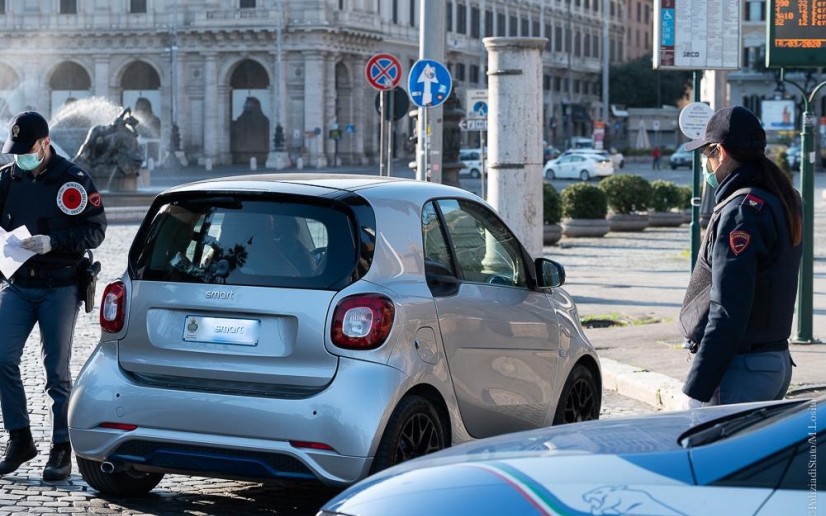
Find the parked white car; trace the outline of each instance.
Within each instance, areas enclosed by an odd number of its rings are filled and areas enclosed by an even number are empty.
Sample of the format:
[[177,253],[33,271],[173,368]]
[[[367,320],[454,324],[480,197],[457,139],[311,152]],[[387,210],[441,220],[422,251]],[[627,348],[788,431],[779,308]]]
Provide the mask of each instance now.
[[624,167],[624,156],[621,152],[603,150],[591,148],[577,148],[567,150],[561,154],[561,156],[575,153],[586,154],[595,154],[610,159],[614,168],[616,169],[620,169]]
[[469,175],[473,178],[477,178],[481,176],[482,168],[482,159],[481,152],[477,149],[461,149],[459,156],[459,160],[463,163],[464,167],[459,171],[459,175]]
[[573,152],[568,154],[564,153],[558,158],[547,162],[543,170],[543,175],[546,180],[559,179],[579,179],[583,181],[587,181],[594,177],[606,177],[612,175],[614,171],[614,167],[610,159],[597,153],[589,153]]

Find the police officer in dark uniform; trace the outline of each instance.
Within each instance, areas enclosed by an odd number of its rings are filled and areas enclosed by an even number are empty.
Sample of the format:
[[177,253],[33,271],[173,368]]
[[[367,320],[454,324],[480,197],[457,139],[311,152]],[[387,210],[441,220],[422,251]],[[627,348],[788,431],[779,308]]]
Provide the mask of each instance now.
[[[101,197],[88,173],[56,153],[51,144],[48,123],[39,113],[29,111],[18,114],[9,123],[9,134],[1,152],[14,155],[14,161],[0,169],[0,225],[7,233],[24,226],[31,236],[19,240],[19,246],[33,253],[11,276],[0,279],[0,401],[4,426],[10,435],[0,467],[0,475],[11,473],[24,463],[38,454],[31,434],[26,397],[19,367],[25,343],[36,322],[41,334],[41,352],[46,373],[45,389],[52,400],[52,443],[48,461],[43,472],[44,481],[66,479],[71,472],[71,450],[68,433],[67,414],[71,386],[70,363],[73,334],[80,302],[78,266],[86,250],[98,247],[103,241],[107,224]],[[13,238],[5,246],[16,245]]]
[[689,398],[688,406],[782,399],[790,383],[793,363],[789,353],[788,340],[791,330],[802,247],[802,203],[789,178],[765,155],[766,135],[759,120],[748,109],[739,106],[717,110],[707,125],[704,137],[685,145],[688,150],[701,149],[705,160],[704,173],[709,186],[715,189],[716,206],[711,216],[690,281],[680,315],[680,326],[694,357],[683,390]]

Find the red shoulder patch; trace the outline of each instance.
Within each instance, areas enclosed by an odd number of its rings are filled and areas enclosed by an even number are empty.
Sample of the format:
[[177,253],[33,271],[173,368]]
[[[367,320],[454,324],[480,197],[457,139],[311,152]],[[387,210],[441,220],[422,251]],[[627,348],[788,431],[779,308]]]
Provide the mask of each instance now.
[[735,230],[730,233],[729,238],[730,248],[734,255],[738,256],[746,250],[750,243],[751,239],[750,233],[740,230]]
[[89,197],[89,203],[96,207],[100,207],[102,202],[100,194],[96,192],[93,192]]
[[758,211],[762,210],[763,206],[764,206],[765,202],[764,200],[752,194],[747,194],[744,198],[740,205],[748,206],[757,210]]

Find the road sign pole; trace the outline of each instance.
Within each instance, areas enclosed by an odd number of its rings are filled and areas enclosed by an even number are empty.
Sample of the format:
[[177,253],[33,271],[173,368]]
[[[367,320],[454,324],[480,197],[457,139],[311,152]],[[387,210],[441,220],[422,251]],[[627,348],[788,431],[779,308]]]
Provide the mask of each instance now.
[[802,116],[800,153],[801,159],[800,190],[803,201],[803,226],[802,243],[803,247],[800,267],[797,303],[797,330],[791,341],[798,344],[806,344],[819,343],[820,341],[813,338],[813,288],[814,190],[814,133],[815,117],[811,109],[811,105],[819,90],[826,85],[826,81],[819,83],[810,93],[793,81],[785,79],[785,68],[781,67],[780,72],[780,80],[795,87],[801,92],[804,104],[804,111]]
[[393,160],[393,118],[395,114],[394,106],[395,92],[391,91],[389,97],[389,110],[391,120],[387,121],[387,149],[386,153],[387,159],[387,175],[392,176]]
[[385,176],[384,144],[385,126],[386,105],[385,103],[386,91],[379,91],[380,99],[380,138],[379,151],[380,172],[380,176]]
[[481,129],[480,134],[480,156],[481,160],[480,164],[481,172],[480,176],[481,178],[481,195],[482,199],[486,199],[486,158],[485,145],[486,147],[485,138],[485,131]]
[[[701,166],[700,156],[698,152],[693,152],[692,161],[692,195],[691,206],[692,216],[690,225],[691,245],[691,260],[690,267],[692,271],[696,263],[699,251],[701,230],[700,211],[701,201],[703,193],[700,180],[701,174],[700,168]],[[693,90],[694,102],[700,102],[700,94],[701,70],[693,70]]]

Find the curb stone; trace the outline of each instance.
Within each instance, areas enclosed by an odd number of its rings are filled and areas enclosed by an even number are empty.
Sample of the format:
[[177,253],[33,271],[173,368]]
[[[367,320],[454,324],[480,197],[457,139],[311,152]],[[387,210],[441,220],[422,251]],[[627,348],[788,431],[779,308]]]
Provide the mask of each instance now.
[[624,396],[643,402],[658,410],[667,411],[683,410],[683,401],[685,397],[681,391],[683,382],[663,374],[649,371],[605,358],[600,358],[604,388],[614,390]]

